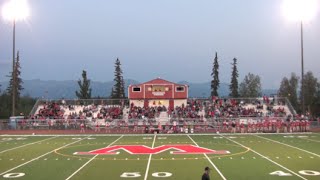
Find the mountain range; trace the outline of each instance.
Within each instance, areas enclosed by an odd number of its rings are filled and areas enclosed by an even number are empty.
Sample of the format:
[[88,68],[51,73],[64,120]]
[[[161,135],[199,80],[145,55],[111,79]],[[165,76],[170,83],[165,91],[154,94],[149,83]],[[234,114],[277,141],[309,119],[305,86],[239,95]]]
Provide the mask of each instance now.
[[[23,80],[23,86],[24,90],[22,91],[22,95],[30,96],[36,98],[55,99],[59,99],[63,98],[68,99],[72,99],[76,98],[75,91],[79,89],[77,81],[71,80],[58,81],[54,80],[45,80],[35,79],[33,80]],[[210,97],[210,82],[198,83],[193,83],[186,81],[181,81],[177,84],[187,84],[189,87],[189,97]],[[114,83],[113,81],[103,82],[91,81],[92,95],[94,97],[108,97],[111,93],[111,89]],[[218,90],[219,96],[223,97],[228,96],[229,92],[229,84],[225,83],[220,83],[220,86]],[[131,79],[125,79],[125,83],[126,87],[131,84],[138,84],[141,82]],[[262,93],[268,95],[274,94],[278,91],[274,89],[264,89]],[[0,82],[1,87],[0,88],[2,93],[8,85],[8,82]]]

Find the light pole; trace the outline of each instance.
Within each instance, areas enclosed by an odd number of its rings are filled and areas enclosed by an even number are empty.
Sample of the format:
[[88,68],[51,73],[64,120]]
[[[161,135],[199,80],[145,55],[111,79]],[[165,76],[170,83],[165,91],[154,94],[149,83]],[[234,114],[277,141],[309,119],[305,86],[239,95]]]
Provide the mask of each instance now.
[[303,22],[301,19],[301,32],[300,30],[301,38],[301,98],[302,110],[302,114],[306,113],[305,112],[305,101],[304,98],[305,100],[304,90],[305,92],[304,88],[305,84],[304,86],[304,56],[303,39]]
[[13,63],[12,70],[12,80],[13,78],[12,87],[12,116],[15,116],[15,109],[16,103],[15,105],[16,99],[16,91],[15,93],[16,87],[16,74],[15,53],[15,30],[16,22],[15,24],[16,20],[14,18],[13,20],[13,56],[12,65]]
[[29,15],[29,10],[27,2],[27,0],[10,0],[3,6],[2,11],[3,18],[9,21],[12,21],[13,25],[13,50],[12,69],[12,116],[15,116],[15,109],[16,103],[15,105],[16,99],[16,87],[17,83],[16,80],[17,76],[16,78],[15,49],[15,35],[16,25],[16,21],[21,20],[25,20]]
[[295,21],[299,21],[300,23],[300,36],[301,50],[300,48],[301,54],[301,106],[302,114],[306,113],[305,112],[305,94],[304,73],[304,62],[303,31],[303,23],[309,21],[315,16],[317,12],[318,2],[317,0],[284,0],[283,3],[283,13],[286,17],[288,20]]

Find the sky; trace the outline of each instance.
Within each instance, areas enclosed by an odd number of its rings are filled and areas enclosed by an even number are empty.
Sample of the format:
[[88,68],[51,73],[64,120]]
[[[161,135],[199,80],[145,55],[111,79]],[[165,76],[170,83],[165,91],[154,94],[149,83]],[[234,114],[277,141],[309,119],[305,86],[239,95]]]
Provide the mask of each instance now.
[[[212,79],[211,74],[215,52],[218,53],[220,82],[229,84],[231,77],[231,65],[233,57],[238,59],[239,83],[249,72],[261,76],[262,87],[268,89],[278,89],[283,76],[289,77],[292,71],[301,76],[300,23],[288,20],[283,14],[281,0],[154,0],[92,0],[88,1],[80,0],[28,0],[30,11],[30,15],[26,21],[20,21],[16,23],[16,49],[19,50],[22,69],[22,78],[28,80],[34,79],[49,80],[78,80],[81,76],[82,70],[86,70],[90,80],[103,82],[110,81],[114,78],[114,62],[118,57],[122,64],[123,75],[125,79],[132,79],[143,82],[159,77],[171,81],[206,82]],[[318,12],[312,20],[304,23],[304,60],[305,72],[312,71],[316,77],[320,80],[320,13]],[[8,81],[7,76],[12,69],[12,23],[0,17],[0,81]],[[0,0],[0,8],[7,0]]]

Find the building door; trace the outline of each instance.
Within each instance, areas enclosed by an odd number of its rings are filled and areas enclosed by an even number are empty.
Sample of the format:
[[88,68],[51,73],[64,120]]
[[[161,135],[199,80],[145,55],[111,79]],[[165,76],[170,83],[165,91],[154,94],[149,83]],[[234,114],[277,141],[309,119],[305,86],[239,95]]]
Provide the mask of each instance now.
[[174,108],[174,101],[175,100],[171,99],[169,101],[169,109],[173,110]]
[[144,108],[147,108],[149,106],[149,102],[146,98],[144,101]]

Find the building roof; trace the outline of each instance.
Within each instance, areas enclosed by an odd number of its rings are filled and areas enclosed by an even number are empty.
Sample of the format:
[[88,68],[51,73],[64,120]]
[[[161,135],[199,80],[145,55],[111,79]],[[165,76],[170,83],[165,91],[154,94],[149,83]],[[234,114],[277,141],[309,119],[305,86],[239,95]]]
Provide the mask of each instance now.
[[[165,80],[160,78],[158,78],[142,83],[141,84],[158,84],[156,85],[167,84],[173,84],[185,86],[183,84],[179,84]],[[139,84],[137,84],[135,85],[141,85]]]

